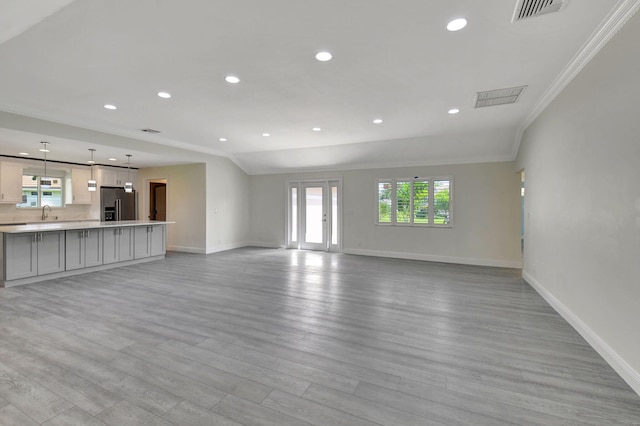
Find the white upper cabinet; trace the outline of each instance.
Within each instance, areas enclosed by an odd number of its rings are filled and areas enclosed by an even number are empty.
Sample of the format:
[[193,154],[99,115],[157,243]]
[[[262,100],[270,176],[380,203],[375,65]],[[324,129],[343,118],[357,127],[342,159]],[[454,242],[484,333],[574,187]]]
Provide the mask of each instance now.
[[101,186],[119,186],[118,182],[119,180],[118,173],[117,169],[107,168],[100,167],[100,173],[98,185]]
[[22,203],[22,178],[23,168],[22,164],[1,161],[0,164],[0,203]]
[[88,181],[91,177],[91,169],[81,169],[73,168],[70,173],[71,179],[71,189],[70,196],[67,196],[66,204],[92,204],[92,196],[93,192],[88,191]]
[[104,167],[100,167],[100,176],[98,181],[98,185],[102,186],[123,187],[129,178],[133,184],[134,188],[137,187],[137,180],[136,182],[137,175],[136,170],[130,170],[118,168]]

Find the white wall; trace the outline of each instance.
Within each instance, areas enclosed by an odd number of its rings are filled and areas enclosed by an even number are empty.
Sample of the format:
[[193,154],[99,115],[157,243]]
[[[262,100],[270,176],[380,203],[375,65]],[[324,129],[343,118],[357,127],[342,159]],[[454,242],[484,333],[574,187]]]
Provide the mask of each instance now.
[[209,156],[206,163],[206,218],[207,222],[206,235],[206,253],[210,253],[244,246],[248,244],[249,238],[249,176],[231,161],[228,158]]
[[518,154],[517,166],[526,170],[524,277],[571,323],[640,394],[640,127],[638,100],[640,96],[640,15],[635,15],[526,131]]
[[206,164],[196,164],[149,168],[142,168],[138,170],[137,182],[138,198],[138,219],[143,220],[148,219],[149,201],[150,197],[149,188],[149,182],[154,180],[167,179],[167,220],[177,222],[167,225],[167,249],[171,250],[198,253],[204,253],[206,246],[206,201],[204,197],[206,181]]
[[138,171],[138,185],[141,189],[140,206],[140,219],[147,219],[144,207],[149,205],[149,181],[167,179],[167,219],[177,223],[168,225],[167,249],[172,250],[197,253],[210,253],[245,246],[249,240],[249,177],[231,161],[222,157],[203,155],[205,163],[151,168],[143,168]]
[[[286,234],[286,181],[333,177],[343,177],[343,251],[349,253],[486,265],[513,267],[520,267],[519,218],[520,214],[519,193],[520,177],[515,172],[512,162],[358,170],[333,172],[251,176],[251,237],[255,245],[270,246],[284,246]],[[377,197],[376,180],[380,178],[405,178],[415,176],[451,176],[454,180],[454,228],[436,228],[381,226],[375,224],[377,211]]]

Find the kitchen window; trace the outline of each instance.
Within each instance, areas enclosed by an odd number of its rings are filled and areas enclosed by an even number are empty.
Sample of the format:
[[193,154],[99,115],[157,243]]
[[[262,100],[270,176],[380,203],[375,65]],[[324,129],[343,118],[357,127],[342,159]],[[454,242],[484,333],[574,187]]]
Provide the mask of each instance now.
[[37,173],[23,174],[22,179],[22,202],[16,205],[19,208],[39,208],[45,205],[53,207],[63,207],[63,201],[64,171],[61,175],[57,171],[49,172],[45,178]]
[[377,181],[377,224],[384,225],[415,226],[435,226],[452,227],[453,180],[451,177],[441,178],[429,177],[425,178],[416,177],[403,179],[381,179]]

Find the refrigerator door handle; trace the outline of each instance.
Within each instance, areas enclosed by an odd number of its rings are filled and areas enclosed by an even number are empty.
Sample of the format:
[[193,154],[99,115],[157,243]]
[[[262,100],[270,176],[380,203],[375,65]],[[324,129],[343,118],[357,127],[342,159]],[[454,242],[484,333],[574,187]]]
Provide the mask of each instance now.
[[116,221],[120,221],[121,219],[121,199],[116,199],[115,202],[116,215],[115,219]]

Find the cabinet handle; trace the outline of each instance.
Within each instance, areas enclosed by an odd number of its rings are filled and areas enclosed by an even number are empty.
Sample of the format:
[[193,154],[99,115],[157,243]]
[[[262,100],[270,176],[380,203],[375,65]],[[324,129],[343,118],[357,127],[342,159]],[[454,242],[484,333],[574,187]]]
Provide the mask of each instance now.
[[123,229],[121,228],[119,228],[119,234],[122,235],[123,231]]
[[119,233],[117,228],[114,228],[114,235],[118,235]]
[[79,238],[83,238],[84,234],[84,233],[83,231],[79,231]]
[[44,234],[40,233],[38,235],[39,238],[38,239],[41,243],[43,240],[43,235]]
[[86,233],[85,237],[86,235],[87,239],[90,235],[90,231],[88,230],[85,231]]
[[36,242],[36,235],[38,234],[33,234],[32,237],[32,242]]

